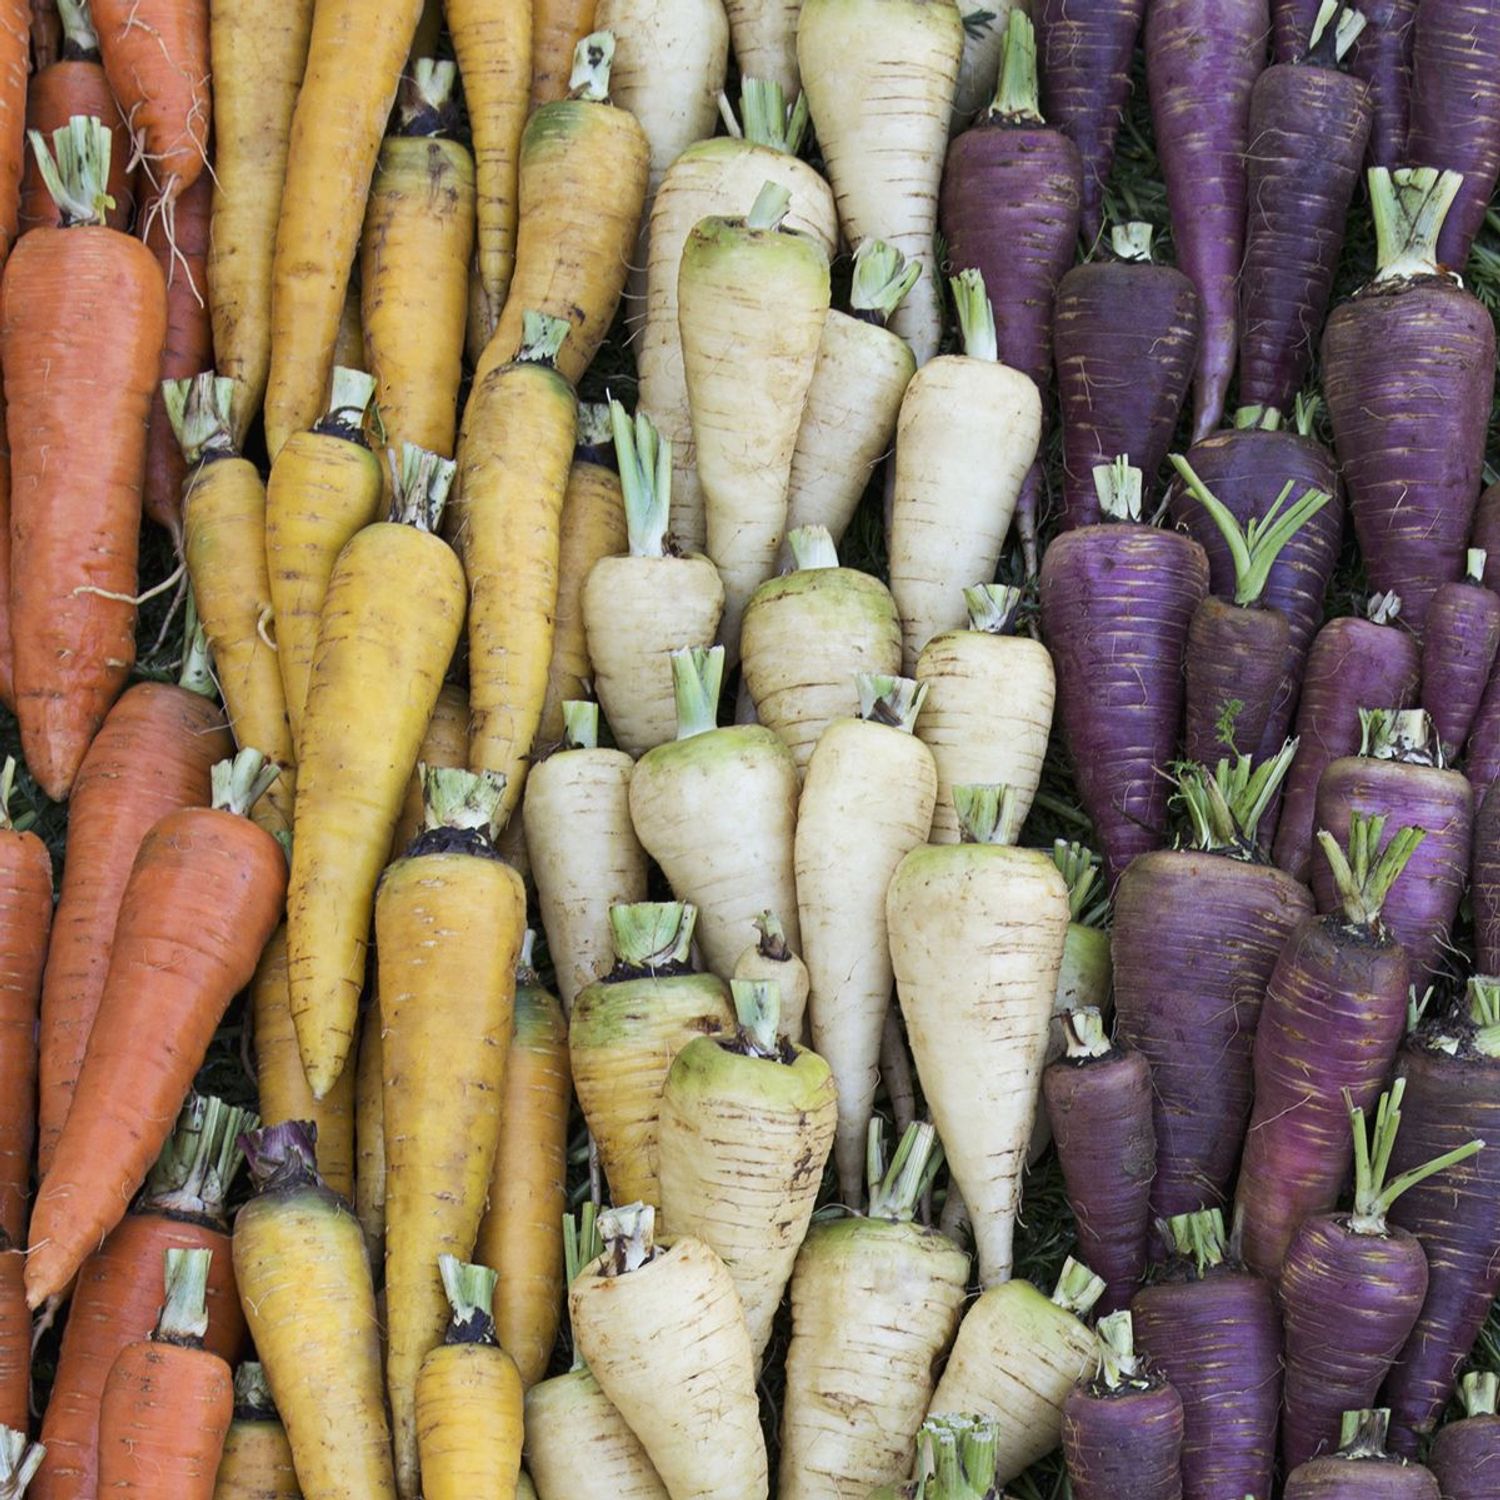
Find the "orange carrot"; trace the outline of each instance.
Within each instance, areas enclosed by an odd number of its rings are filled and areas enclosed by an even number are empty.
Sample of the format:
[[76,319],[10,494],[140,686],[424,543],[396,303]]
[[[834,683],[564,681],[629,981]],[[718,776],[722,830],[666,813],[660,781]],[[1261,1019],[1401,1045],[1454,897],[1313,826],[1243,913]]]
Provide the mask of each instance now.
[[190,630],[201,650],[187,652],[180,684],[139,683],[128,690],[110,712],[79,770],[71,802],[64,870],[41,992],[39,1046],[38,1173],[44,1178],[68,1112],[107,975],[118,913],[136,853],[150,829],[171,811],[210,802],[210,767],[231,752],[231,741],[215,701],[200,636]]
[[27,1430],[31,1353],[31,1321],[24,1290],[24,1252],[0,1229],[0,1425]]
[[34,1307],[65,1288],[93,1246],[116,1225],[161,1147],[229,1003],[254,975],[259,955],[277,925],[286,889],[286,860],[276,839],[248,819],[248,810],[269,782],[261,752],[250,748],[213,768],[214,806],[170,813],[152,829],[140,846],[121,904],[110,967],[79,1080],[77,1094],[33,1211],[26,1277],[29,1303]]
[[532,70],[530,104],[532,110],[543,104],[565,98],[569,90],[574,56],[578,43],[595,29],[596,0],[532,0]]
[[5,428],[5,407],[3,391],[0,391],[0,702],[14,714],[15,710],[9,569],[11,548],[10,532],[10,450]]
[[29,0],[0,0],[0,262],[7,256],[17,237],[21,182],[24,165],[30,13]]
[[0,286],[0,364],[4,369],[12,454],[11,564],[15,687],[25,763],[52,800],[67,798],[89,743],[128,677],[135,658],[136,564],[147,419],[166,327],[166,295],[161,271],[146,246],[104,226],[103,189],[108,173],[111,137],[99,121],[80,117],[53,136],[55,159],[40,136],[31,138],[44,174],[71,227],[33,229],[7,262]]

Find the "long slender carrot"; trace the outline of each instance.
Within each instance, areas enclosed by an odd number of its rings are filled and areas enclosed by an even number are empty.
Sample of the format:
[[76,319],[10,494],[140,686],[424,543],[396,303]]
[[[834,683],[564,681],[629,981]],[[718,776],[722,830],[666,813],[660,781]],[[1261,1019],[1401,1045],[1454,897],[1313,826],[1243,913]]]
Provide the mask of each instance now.
[[110,968],[79,1079],[78,1093],[33,1212],[27,1270],[28,1299],[34,1308],[66,1286],[94,1245],[117,1224],[161,1147],[230,1000],[252,977],[260,952],[277,924],[286,886],[286,861],[277,841],[245,816],[272,774],[258,750],[248,749],[213,769],[214,807],[169,813],[142,841],[121,903]]
[[0,1425],[25,1430],[29,1425],[28,1409],[31,1359],[31,1321],[25,1298],[24,1279],[24,1252],[0,1228]]
[[31,772],[53,801],[67,797],[90,741],[128,678],[135,657],[136,563],[147,418],[166,326],[166,297],[161,271],[146,246],[104,226],[104,192],[110,153],[110,134],[99,121],[80,117],[54,136],[51,150],[40,136],[31,139],[53,197],[65,208],[67,228],[33,230],[7,263],[0,287],[0,360],[5,370],[12,457],[11,565],[15,684],[24,755]]
[[69,1110],[109,967],[118,913],[135,856],[144,838],[159,819],[180,808],[206,805],[211,798],[210,767],[231,752],[231,740],[216,702],[201,633],[189,629],[181,678],[177,685],[147,682],[132,686],[114,706],[84,760],[70,801],[66,856],[41,991],[39,1043],[38,1172],[44,1178]]
[[11,620],[10,560],[11,550],[10,522],[11,510],[10,496],[11,484],[10,445],[5,429],[5,405],[3,391],[0,391],[0,702],[14,714],[15,704],[13,661],[14,653]]

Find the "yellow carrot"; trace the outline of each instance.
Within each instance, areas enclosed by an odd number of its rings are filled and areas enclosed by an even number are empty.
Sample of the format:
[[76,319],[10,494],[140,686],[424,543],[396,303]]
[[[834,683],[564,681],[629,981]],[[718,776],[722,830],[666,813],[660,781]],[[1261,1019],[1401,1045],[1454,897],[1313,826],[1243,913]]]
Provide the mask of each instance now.
[[234,1418],[227,1432],[215,1484],[214,1500],[302,1500],[291,1449],[261,1365],[248,1361],[239,1365],[234,1375]]
[[[463,688],[446,682],[441,689],[419,751],[418,766],[460,768],[467,765],[469,729],[468,695]],[[413,771],[392,845],[392,859],[399,857],[421,831],[424,820],[424,794],[421,771]]]

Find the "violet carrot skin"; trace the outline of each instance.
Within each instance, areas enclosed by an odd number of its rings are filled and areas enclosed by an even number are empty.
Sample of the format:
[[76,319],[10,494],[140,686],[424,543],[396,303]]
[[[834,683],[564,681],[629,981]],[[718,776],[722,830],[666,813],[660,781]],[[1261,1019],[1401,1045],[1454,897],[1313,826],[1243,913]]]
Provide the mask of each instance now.
[[[1391,1209],[1391,1221],[1418,1236],[1430,1266],[1428,1292],[1416,1325],[1386,1383],[1382,1399],[1393,1409],[1392,1446],[1402,1453],[1415,1453],[1418,1436],[1432,1433],[1453,1390],[1458,1369],[1483,1324],[1500,1285],[1500,1149],[1487,1149],[1443,1174],[1408,1191]],[[1476,976],[1470,980],[1463,1007],[1452,1015],[1424,1025],[1408,1039],[1398,1063],[1398,1074],[1406,1080],[1403,1131],[1392,1154],[1391,1169],[1398,1172],[1476,1138],[1500,1143],[1500,978]]]
[[1290,746],[1279,759],[1252,770],[1247,756],[1212,773],[1190,767],[1180,775],[1184,798],[1195,809],[1190,846],[1141,855],[1118,882],[1111,942],[1119,1036],[1124,1043],[1142,1052],[1151,1064],[1156,1163],[1150,1198],[1153,1215],[1164,1218],[1224,1204],[1232,1181],[1252,1097],[1252,1055],[1265,987],[1286,939],[1314,912],[1311,894],[1301,883],[1256,858],[1255,845],[1259,814],[1288,758]]
[[1246,230],[1246,165],[1252,88],[1262,67],[1269,23],[1268,0],[1154,0],[1145,22],[1147,77],[1154,125],[1180,266],[1196,284],[1203,302],[1204,332],[1198,359],[1192,436],[1196,442],[1218,427],[1235,365],[1237,333],[1237,287]]
[[1131,1309],[1137,1346],[1155,1363],[1180,1396],[1185,1416],[1181,1469],[1184,1500],[1214,1500],[1242,1496],[1269,1500],[1275,1461],[1275,1440],[1281,1381],[1281,1327],[1271,1285],[1239,1264],[1226,1241],[1220,1210],[1177,1216],[1161,1227],[1173,1253],[1153,1281],[1136,1294]]
[[1297,63],[1308,51],[1322,0],[1272,0],[1271,9],[1272,34],[1271,41],[1271,54],[1274,66]]
[[1288,1476],[1282,1500],[1441,1500],[1437,1482],[1428,1469],[1386,1452],[1385,1441],[1390,1411],[1363,1409],[1344,1412],[1338,1451],[1300,1466]]
[[1444,1500],[1494,1500],[1500,1480],[1500,1418],[1497,1414],[1497,1399],[1500,1395],[1500,1376],[1488,1371],[1467,1373],[1460,1382],[1459,1393],[1466,1414],[1461,1420],[1447,1422],[1438,1432],[1425,1460],[1437,1479]]
[[1451,762],[1461,754],[1478,713],[1500,646],[1500,595],[1484,583],[1488,555],[1484,549],[1471,547],[1467,553],[1464,579],[1441,585],[1434,595],[1423,645],[1422,706],[1431,717],[1444,758]]
[[1481,479],[1485,441],[1495,382],[1496,336],[1490,312],[1439,263],[1436,239],[1461,183],[1458,174],[1422,167],[1368,173],[1377,235],[1377,270],[1374,278],[1330,315],[1322,343],[1323,385],[1361,553],[1373,588],[1400,594],[1405,620],[1420,637],[1435,589],[1460,576]]
[[1049,1065],[1043,1074],[1043,1094],[1079,1239],[1076,1257],[1091,1267],[1106,1285],[1098,1306],[1106,1313],[1127,1306],[1146,1269],[1151,1184],[1157,1168],[1150,1068],[1143,1053],[1113,1045],[1107,1038],[1099,1011],[1086,1007],[1065,1016],[1066,1054]]
[[1407,1231],[1388,1224],[1388,1210],[1400,1195],[1427,1177],[1474,1155],[1485,1144],[1477,1140],[1393,1178],[1388,1170],[1399,1125],[1404,1081],[1399,1079],[1378,1102],[1372,1137],[1367,1137],[1364,1110],[1349,1107],[1355,1158],[1353,1206],[1347,1213],[1316,1214],[1305,1220],[1287,1253],[1279,1286],[1286,1348],[1281,1455],[1288,1470],[1338,1446],[1342,1412],[1370,1405],[1415,1323],[1428,1287],[1428,1267],[1421,1244]]
[[1059,718],[1084,803],[1102,842],[1107,889],[1111,889],[1132,858],[1165,844],[1169,787],[1159,771],[1174,758],[1181,726],[1184,697],[1182,667],[1191,615],[1207,592],[1209,563],[1203,549],[1190,538],[1141,523],[1141,474],[1123,459],[1094,471],[1105,519],[1099,524],[1060,534],[1047,549],[1040,573],[1042,637],[1053,653],[1058,689]]
[[[1151,262],[1151,225],[1130,222],[1111,231],[1114,258],[1099,258],[1068,270],[1057,285],[1053,324],[1053,354],[1059,386],[1063,450],[1063,525],[1070,528],[1098,523],[1101,515],[1093,470],[1124,453],[1141,472],[1146,491],[1153,492],[1196,367],[1201,321],[1197,290],[1182,270]],[[1071,0],[1045,0],[1049,6],[1065,3],[1071,15],[1079,9]]]
[[1500,480],[1483,490],[1476,506],[1470,538],[1470,547],[1486,549],[1486,560],[1482,580],[1487,587],[1494,588],[1500,587]]
[[1475,819],[1470,881],[1470,900],[1473,913],[1476,973],[1489,974],[1500,973],[1500,798],[1485,801]]
[[1486,805],[1488,789],[1500,774],[1500,671],[1492,670],[1464,749],[1465,769],[1474,793],[1476,807],[1481,809]]
[[1319,831],[1319,842],[1334,871],[1340,906],[1330,914],[1306,918],[1288,940],[1268,981],[1254,1050],[1254,1102],[1236,1192],[1236,1211],[1242,1215],[1245,1262],[1265,1276],[1278,1277],[1286,1250],[1304,1218],[1334,1205],[1352,1161],[1346,1114],[1339,1102],[1343,1088],[1361,1108],[1373,1104],[1387,1077],[1405,1026],[1412,968],[1404,949],[1385,933],[1380,908],[1424,836],[1419,829],[1402,828],[1381,848],[1386,818],[1351,815],[1349,854],[1325,831]]
[[1412,49],[1414,26],[1419,0],[1364,0],[1361,8],[1367,22],[1355,45],[1351,59],[1351,71],[1369,84],[1372,120],[1368,154],[1370,165],[1394,169],[1405,161],[1409,122]]
[[1064,1403],[1062,1439],[1073,1500],[1110,1500],[1127,1495],[1133,1500],[1182,1500],[1181,1455],[1184,1432],[1183,1404],[1175,1389],[1135,1352],[1131,1313],[1122,1310],[1100,1318],[1096,1331],[1099,1353],[1097,1373],[1079,1381]]
[[[1432,742],[1430,721],[1422,711],[1361,710],[1363,741],[1360,753],[1329,764],[1320,781],[1316,808],[1317,823],[1341,843],[1348,837],[1353,814],[1384,815],[1393,827],[1407,825],[1423,829],[1427,836],[1412,857],[1406,873],[1389,894],[1381,913],[1384,925],[1407,952],[1414,982],[1423,987],[1451,958],[1450,934],[1470,868],[1474,812],[1472,791],[1464,774],[1444,767],[1440,749]],[[1321,911],[1332,911],[1340,901],[1330,869],[1320,862],[1314,869],[1313,888]]]

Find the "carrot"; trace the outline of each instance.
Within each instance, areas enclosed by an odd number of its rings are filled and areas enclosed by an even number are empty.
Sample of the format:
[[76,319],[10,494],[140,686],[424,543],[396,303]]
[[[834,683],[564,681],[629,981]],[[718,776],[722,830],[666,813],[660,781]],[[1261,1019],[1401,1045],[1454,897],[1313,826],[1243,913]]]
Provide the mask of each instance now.
[[235,1369],[233,1418],[226,1435],[214,1492],[214,1500],[301,1500],[290,1447],[259,1362],[246,1361]]
[[20,1429],[0,1428],[0,1491],[17,1499],[27,1493],[31,1481],[44,1457],[45,1449],[41,1444],[28,1442],[24,1424]]
[[0,361],[5,368],[11,455],[11,619],[15,645],[15,689],[25,762],[49,798],[66,799],[90,741],[128,677],[135,655],[137,541],[148,412],[165,334],[166,302],[162,274],[146,246],[104,226],[110,138],[102,123],[80,117],[54,136],[51,149],[39,135],[31,140],[44,176],[70,227],[33,230],[7,264],[0,286]]
[[15,702],[13,664],[14,651],[11,624],[10,556],[11,552],[10,502],[11,474],[9,441],[5,429],[5,405],[3,391],[0,391],[0,701],[14,716]]
[[38,1171],[44,1178],[69,1110],[109,967],[118,913],[136,853],[150,829],[169,812],[210,802],[210,767],[230,752],[231,742],[215,700],[201,633],[189,628],[180,684],[144,682],[131,687],[111,710],[82,764],[71,798],[63,873],[41,992],[38,1071]]
[[500,1344],[490,1310],[497,1276],[493,1270],[445,1255],[439,1259],[439,1274],[452,1313],[443,1343],[426,1355],[418,1378],[416,1403],[424,1500],[471,1500],[476,1494],[515,1495],[521,1459],[523,1390],[514,1362]]
[[520,800],[545,697],[557,596],[562,508],[576,435],[577,403],[574,391],[555,366],[570,327],[564,319],[529,312],[515,359],[477,379],[468,403],[456,477],[462,504],[457,541],[469,587],[470,768],[500,773],[505,781],[496,823],[505,824]]
[[8,255],[18,235],[20,202],[26,143],[30,8],[26,0],[6,0],[0,8],[0,264]]
[[389,1434],[382,1395],[377,1311],[362,1234],[349,1206],[318,1179],[308,1135],[297,1121],[259,1131],[245,1142],[257,1196],[241,1209],[235,1223],[233,1260],[250,1330],[290,1444],[301,1489],[312,1500],[395,1500]]
[[354,1204],[365,1238],[372,1267],[377,1282],[383,1277],[384,1259],[386,1175],[383,1109],[383,1064],[377,978],[372,973],[371,996],[361,1026],[360,1044],[356,1062],[356,1163]]
[[[16,830],[8,808],[16,767],[14,759],[7,756],[0,770],[0,1062],[4,1071],[0,1078],[0,1231],[18,1242],[24,1237],[32,1148],[35,1140],[37,1053],[35,1036],[40,994],[52,916],[52,859],[36,833]],[[0,1420],[11,1426],[10,1419],[0,1411]]]
[[381,149],[369,197],[360,246],[360,303],[366,348],[377,383],[377,403],[388,446],[409,441],[449,458],[453,455],[474,233],[474,162],[467,149],[455,139],[459,110],[452,94],[457,75],[454,64],[423,57],[401,85],[394,124]]
[[31,1321],[24,1290],[24,1253],[0,1227],[0,1425],[26,1430],[29,1425],[29,1400],[31,1365]]
[[[142,238],[160,263],[167,291],[167,337],[161,353],[160,373],[163,381],[186,379],[213,368],[212,329],[206,297],[212,180],[204,175],[176,201],[170,237],[164,215],[148,218]],[[172,427],[160,384],[152,401],[142,505],[147,516],[167,530],[180,545],[182,488],[188,467]]]
[[[49,137],[75,115],[96,116],[109,127],[112,140],[110,165],[106,190],[114,205],[107,210],[106,222],[112,229],[129,230],[135,206],[134,177],[130,136],[102,66],[89,0],[62,0],[59,15],[65,36],[61,59],[41,68],[31,78],[26,97],[26,127]],[[22,174],[19,225],[21,234],[39,225],[57,226],[61,213],[46,187],[34,157],[27,156]]]
[[466,690],[454,684],[445,683],[440,690],[419,751],[417,765],[413,772],[391,847],[391,859],[399,858],[423,829],[425,813],[422,767],[462,768],[467,765],[469,732],[469,706]]
[[[323,607],[302,732],[302,761],[288,902],[288,941],[292,1003],[303,1061],[314,1096],[322,1098],[337,1080],[352,1049],[375,891],[413,768],[462,624],[465,592],[463,569],[447,544],[434,534],[453,473],[453,464],[408,444],[403,448],[394,511],[402,519],[366,527],[347,544],[335,563]],[[358,723],[363,731],[351,746],[348,726]],[[405,685],[401,694],[388,692],[392,681]]]
[[595,28],[596,0],[531,0],[531,62],[530,109],[565,98],[569,90],[573,59],[578,43]]
[[228,1364],[203,1346],[208,1323],[206,1292],[211,1250],[168,1250],[165,1255],[166,1300],[150,1339],[129,1344],[119,1355],[106,1383],[100,1414],[100,1486],[112,1496],[154,1497],[169,1494],[176,1500],[212,1500],[220,1460],[234,1405],[232,1376]]
[[493,1316],[500,1343],[515,1361],[523,1387],[529,1388],[544,1376],[556,1338],[565,1285],[562,1222],[566,1202],[567,1140],[571,1097],[567,1021],[556,998],[542,988],[531,965],[532,932],[526,932],[517,969],[514,1023],[500,1108],[500,1134],[485,1212],[473,1251],[481,1263],[496,1266],[501,1273],[493,1295]]
[[71,1109],[33,1213],[27,1271],[28,1300],[33,1307],[65,1288],[91,1249],[120,1219],[155,1158],[229,1003],[252,976],[261,950],[276,926],[286,885],[285,859],[278,842],[244,816],[274,773],[255,749],[213,767],[214,806],[170,813],[143,839],[121,902],[110,967]]
[[182,514],[182,546],[197,612],[213,653],[216,674],[237,744],[261,749],[280,774],[253,815],[260,825],[275,834],[290,827],[295,790],[294,752],[277,652],[267,629],[273,606],[266,557],[266,493],[257,469],[235,447],[230,431],[232,382],[211,373],[162,383],[167,412],[191,473],[185,486]]
[[810,977],[804,961],[787,945],[784,927],[776,913],[765,910],[754,921],[757,938],[747,945],[735,962],[730,978],[734,980],[771,982],[775,984],[780,996],[782,1028],[794,1043],[804,1043],[807,1029],[807,1006],[810,990]]
[[319,1174],[334,1192],[352,1201],[355,1181],[355,1103],[356,1067],[348,1064],[325,1099],[316,1101],[306,1083],[290,1009],[285,925],[277,928],[261,955],[251,987],[251,1020],[260,1117],[265,1126],[296,1120],[312,1122]]
[[504,788],[497,773],[430,768],[424,772],[427,829],[382,876],[375,904],[375,933],[380,959],[386,1202],[387,1371],[399,1493],[418,1494],[417,1381],[424,1357],[441,1341],[446,1316],[436,1263],[440,1254],[471,1254],[482,1217],[497,1150],[506,1059],[513,1023],[515,972],[525,925],[526,892],[518,874],[500,859],[491,843]]
[[48,1454],[32,1491],[32,1500],[92,1500],[98,1489],[98,1430],[101,1398],[109,1372],[122,1349],[150,1333],[161,1304],[161,1266],[165,1250],[203,1248],[217,1252],[210,1268],[208,1346],[225,1359],[234,1359],[244,1338],[245,1322],[236,1291],[223,1203],[242,1159],[236,1137],[242,1127],[256,1125],[255,1116],[194,1094],[178,1117],[176,1132],[155,1165],[142,1197],[81,1269],[74,1291],[41,1432]]
[[[323,405],[334,363],[335,342],[384,129],[422,10],[422,0],[395,0],[372,8],[362,0],[335,0],[316,6],[305,71],[292,120],[276,236],[271,285],[271,351],[264,407],[267,446],[273,461],[290,435],[313,426]],[[340,183],[340,191],[329,193],[329,182]]]
[[242,441],[265,391],[270,356],[273,255],[295,103],[305,69],[314,8],[313,0],[285,0],[271,8],[251,0],[210,0],[213,90],[214,186],[207,290],[218,369],[238,381],[233,410],[235,438]]
[[375,389],[375,379],[339,364],[334,368],[328,408],[310,431],[293,434],[272,463],[265,499],[265,546],[279,666],[294,748],[299,745],[320,616],[334,564],[346,542],[380,516],[382,507],[382,467],[363,436],[365,415]]

